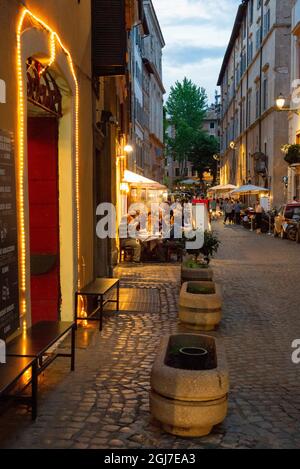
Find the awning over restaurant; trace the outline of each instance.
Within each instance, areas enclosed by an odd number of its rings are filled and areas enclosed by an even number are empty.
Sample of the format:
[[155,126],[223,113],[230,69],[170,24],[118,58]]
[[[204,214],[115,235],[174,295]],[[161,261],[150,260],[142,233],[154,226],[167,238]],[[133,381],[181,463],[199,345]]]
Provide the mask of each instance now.
[[129,184],[134,187],[142,187],[154,190],[167,190],[167,186],[163,185],[156,181],[147,178],[143,176],[128,170],[125,170],[124,175],[123,182]]

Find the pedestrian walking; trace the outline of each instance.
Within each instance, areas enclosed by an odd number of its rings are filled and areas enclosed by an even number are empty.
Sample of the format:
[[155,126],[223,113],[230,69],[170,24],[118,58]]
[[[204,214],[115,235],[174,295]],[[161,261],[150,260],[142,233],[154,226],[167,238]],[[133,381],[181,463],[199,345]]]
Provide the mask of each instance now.
[[261,233],[262,221],[263,208],[262,207],[258,199],[255,209],[255,215],[256,227],[257,233]]
[[234,210],[235,213],[234,218],[236,224],[239,225],[240,225],[241,221],[241,205],[239,200],[238,200],[235,205]]
[[222,210],[221,208],[220,201],[221,200],[217,199],[216,208],[216,212],[217,218],[219,218],[221,214]]
[[232,209],[230,217],[230,223],[232,224],[234,223],[235,215],[235,202],[233,201],[231,201],[232,205]]
[[224,219],[224,225],[226,225],[227,220],[231,221],[232,213],[233,209],[233,205],[231,201],[228,199],[226,199],[224,207],[225,216]]

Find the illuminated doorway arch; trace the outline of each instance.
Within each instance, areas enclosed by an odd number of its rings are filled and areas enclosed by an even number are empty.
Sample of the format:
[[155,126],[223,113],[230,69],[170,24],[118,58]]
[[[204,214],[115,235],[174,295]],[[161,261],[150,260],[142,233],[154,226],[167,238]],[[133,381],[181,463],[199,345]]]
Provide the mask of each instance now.
[[[59,149],[60,174],[71,176],[71,181],[64,179],[61,183],[64,190],[60,197],[69,197],[66,206],[62,205],[63,212],[61,220],[63,235],[61,250],[63,249],[65,260],[62,259],[63,286],[68,293],[62,300],[62,319],[72,319],[73,315],[74,288],[80,285],[79,265],[80,255],[80,221],[79,198],[79,92],[78,83],[70,53],[63,44],[56,32],[47,24],[27,9],[23,9],[17,27],[17,67],[18,89],[18,167],[17,176],[18,198],[19,256],[20,282],[20,302],[21,314],[30,324],[30,273],[28,227],[28,193],[27,168],[27,128],[26,124],[27,116],[26,61],[29,57],[37,57],[43,65],[42,74],[48,68],[58,71],[58,75],[68,85],[72,97],[71,110],[69,110],[69,119],[63,118],[60,130],[64,136],[71,135],[70,147],[66,149],[66,141],[61,142]],[[75,242],[76,248],[76,258],[75,262],[72,249]],[[73,204],[73,195],[75,191],[75,199]],[[70,102],[66,105],[70,107]]]

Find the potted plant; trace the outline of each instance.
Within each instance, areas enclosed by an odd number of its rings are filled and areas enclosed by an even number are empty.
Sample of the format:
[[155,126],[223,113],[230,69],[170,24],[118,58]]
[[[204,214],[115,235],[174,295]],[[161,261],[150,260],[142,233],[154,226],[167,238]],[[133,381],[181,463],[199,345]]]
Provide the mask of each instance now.
[[203,436],[209,434],[214,426],[222,422],[226,418],[228,403],[229,382],[228,369],[225,354],[222,344],[216,338],[204,335],[184,334],[177,334],[170,336],[166,336],[162,341],[152,368],[151,376],[150,409],[153,417],[160,422],[165,431],[172,434],[187,437]]
[[282,152],[285,154],[284,160],[291,165],[296,164],[300,164],[300,144],[286,144],[281,147]]
[[215,234],[209,231],[205,231],[204,236],[204,243],[202,248],[194,250],[186,250],[189,255],[183,262],[181,268],[181,279],[182,283],[186,282],[190,280],[209,281],[213,281],[213,270],[209,267],[210,259],[217,251],[219,247],[220,242]]
[[222,316],[222,294],[221,287],[216,283],[208,281],[190,281],[183,284],[181,288],[179,300],[179,319],[187,328],[206,331],[214,330],[221,320]]

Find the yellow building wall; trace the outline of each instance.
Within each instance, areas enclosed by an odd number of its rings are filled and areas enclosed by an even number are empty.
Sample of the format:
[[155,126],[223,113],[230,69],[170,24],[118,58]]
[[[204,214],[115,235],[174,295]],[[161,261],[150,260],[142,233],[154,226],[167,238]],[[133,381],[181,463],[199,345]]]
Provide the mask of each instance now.
[[[0,45],[1,49],[0,72],[0,78],[6,82],[7,92],[7,104],[0,104],[0,128],[13,132],[15,139],[15,148],[16,162],[19,151],[17,135],[18,137],[17,60],[17,26],[24,4],[29,10],[55,30],[66,48],[70,51],[79,87],[79,178],[80,212],[81,216],[80,225],[81,279],[84,263],[84,283],[89,282],[93,277],[94,220],[93,189],[93,144],[91,66],[91,2],[87,1],[78,2],[67,0],[29,0],[22,2],[7,0],[0,0]],[[70,307],[69,318],[73,316],[72,303]],[[29,268],[27,264],[27,282],[29,275]],[[74,277],[78,277],[76,271]]]

